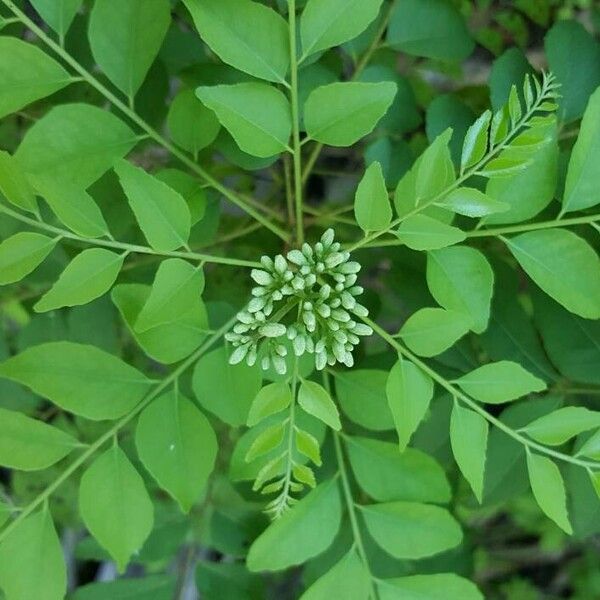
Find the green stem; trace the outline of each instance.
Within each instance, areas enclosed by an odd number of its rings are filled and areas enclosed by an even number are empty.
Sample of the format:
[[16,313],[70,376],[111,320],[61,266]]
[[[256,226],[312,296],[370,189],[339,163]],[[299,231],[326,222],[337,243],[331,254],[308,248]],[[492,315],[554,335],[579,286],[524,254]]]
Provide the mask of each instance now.
[[10,0],[1,0],[4,5],[43,42],[87,82],[158,144],[162,146],[208,184],[234,204],[251,216],[284,241],[288,242],[289,234],[268,219],[247,203],[234,192],[223,185],[185,153],[177,148],[154,129],[126,104],[101,83],[58,44],[53,40]]
[[15,519],[0,532],[0,543],[4,540],[15,528],[41,504],[47,501],[53,493],[67,480],[90,458],[105,444],[111,440],[124,427],[130,422],[160,394],[167,388],[183,373],[190,367],[226,333],[235,322],[235,317],[229,321],[203,344],[189,357],[167,377],[160,382],[135,408],[122,418],[102,435],[81,454],[49,485],[31,502],[23,509]]
[[466,405],[509,436],[527,448],[535,450],[553,458],[585,468],[600,469],[600,462],[583,460],[561,453],[529,439],[511,428],[500,420],[491,415],[476,402],[451,383],[402,345],[390,334],[369,318],[364,318],[363,321],[370,326],[382,338],[399,353],[411,361],[439,385],[449,392],[454,398],[458,398]]
[[254,268],[262,266],[257,262],[225,257],[214,256],[200,253],[180,251],[160,252],[146,246],[136,245],[110,240],[83,237],[64,229],[59,228],[28,217],[0,204],[0,212],[35,228],[44,231],[60,236],[60,237],[95,246],[122,250],[135,253],[165,257],[173,257],[206,262],[228,265]]

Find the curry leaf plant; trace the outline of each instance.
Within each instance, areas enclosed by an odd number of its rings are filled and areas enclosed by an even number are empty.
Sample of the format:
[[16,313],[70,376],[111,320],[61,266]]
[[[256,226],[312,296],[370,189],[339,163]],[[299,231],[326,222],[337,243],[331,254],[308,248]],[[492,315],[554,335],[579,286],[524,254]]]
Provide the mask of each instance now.
[[598,597],[594,538],[600,531],[600,259],[600,51],[598,10],[584,2],[460,2],[440,0],[0,0],[0,599],[18,600],[349,598],[356,600]]

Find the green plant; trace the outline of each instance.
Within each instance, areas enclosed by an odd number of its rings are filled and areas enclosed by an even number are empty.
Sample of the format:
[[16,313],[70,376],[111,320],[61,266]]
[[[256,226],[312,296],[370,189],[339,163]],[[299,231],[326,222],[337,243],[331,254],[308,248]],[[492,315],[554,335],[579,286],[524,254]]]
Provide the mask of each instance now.
[[[557,21],[544,38],[548,70],[536,72],[520,49],[510,48],[491,64],[489,86],[468,81],[461,68],[476,46],[464,16],[492,15],[528,48],[531,31],[513,16],[519,10],[539,26],[579,9],[576,4],[515,2],[510,11],[490,2],[350,0],[92,0],[0,0],[0,275],[3,333],[0,350],[0,599],[185,598],[197,587],[202,598],[458,599],[597,596],[591,537],[600,531],[600,413],[593,408],[600,384],[600,261],[596,252],[600,222],[600,42],[576,21]],[[569,585],[531,575],[519,551],[523,539],[534,539],[537,552],[560,549],[555,571],[571,576]],[[120,576],[108,583],[94,582],[96,563],[115,564]],[[454,92],[441,94],[432,71]],[[143,577],[132,577],[131,563],[141,565]],[[500,542],[509,558],[497,557]]]

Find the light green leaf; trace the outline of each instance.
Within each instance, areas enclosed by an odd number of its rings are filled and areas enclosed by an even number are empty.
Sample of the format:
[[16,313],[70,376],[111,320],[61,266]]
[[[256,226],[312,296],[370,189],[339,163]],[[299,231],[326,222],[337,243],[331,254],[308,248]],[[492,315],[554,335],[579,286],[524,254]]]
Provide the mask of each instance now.
[[73,80],[62,66],[37,47],[14,37],[2,36],[0,40],[0,118],[18,111],[32,102],[50,95],[68,85]]
[[411,350],[421,356],[432,357],[440,354],[449,348],[469,331],[471,323],[470,319],[462,313],[451,310],[447,310],[440,308],[423,308],[414,313],[404,324],[399,333],[402,339]]
[[455,401],[451,415],[450,430],[450,439],[454,457],[463,475],[470,485],[477,499],[481,504],[482,500],[489,425],[487,421],[481,416],[472,410],[462,407]]
[[456,176],[450,152],[449,145],[452,135],[452,129],[447,129],[442,133],[426,148],[413,167],[415,173],[414,188],[415,207],[441,195],[454,183]]
[[484,365],[455,380],[465,392],[479,401],[492,404],[499,404],[517,399],[533,392],[543,392],[546,388],[546,383],[541,379],[533,375],[519,364],[511,361],[504,360]]
[[600,261],[594,250],[585,240],[568,230],[558,228],[528,232],[509,239],[503,238],[510,251],[533,281],[545,292],[568,310],[584,318],[593,319],[600,319]]
[[0,527],[3,527],[10,517],[12,512],[12,510],[10,506],[3,502],[0,502]]
[[251,572],[266,571],[278,571],[286,569],[291,566],[301,564],[320,554],[331,545],[340,528],[342,512],[337,480],[323,482],[268,527],[251,545],[247,559],[247,567]]
[[24,210],[37,214],[38,210],[34,191],[26,177],[21,166],[15,158],[5,151],[0,150],[0,195],[4,196],[10,203]]
[[302,58],[306,57],[312,54],[344,43],[358,36],[377,17],[383,0],[309,0],[303,10],[300,25],[300,31],[303,51]]
[[405,600],[448,600],[452,598],[463,600],[484,600],[483,596],[474,584],[468,580],[452,573],[441,573],[443,574],[416,575],[392,579],[379,580],[377,584],[380,600],[397,600],[401,598]]
[[527,451],[527,464],[530,482],[534,497],[543,512],[568,534],[572,534],[572,529],[569,520],[566,503],[566,494],[563,480],[559,469],[551,459]]
[[54,107],[28,130],[16,153],[17,158],[34,184],[46,180],[50,180],[58,184],[71,184],[84,190],[98,179],[135,146],[137,139],[133,132],[118,118],[106,110],[88,104],[65,104]]
[[54,248],[58,240],[40,234],[29,232],[20,232],[3,241],[0,245],[0,285],[18,282],[38,267]]
[[95,0],[90,15],[88,35],[92,54],[97,63],[109,79],[113,83],[130,98],[134,97],[144,80],[159,51],[170,24],[170,0],[129,0],[125,2],[118,0]]
[[148,392],[152,383],[141,373],[115,357],[92,346],[65,342],[51,342],[28,348],[19,354],[0,363],[0,376],[27,386],[35,392],[68,411],[91,420],[117,419],[131,410]]
[[180,194],[158,179],[140,168],[124,160],[119,162],[115,168],[130,205],[143,232],[150,245],[155,249],[162,252],[172,251],[182,246],[186,246],[191,226],[191,216],[187,204]]
[[355,198],[354,209],[356,220],[358,224],[365,232],[372,231],[379,231],[384,229],[390,224],[392,217],[392,211],[380,162],[374,161],[367,169],[357,189]]
[[256,459],[267,454],[279,446],[283,442],[285,431],[285,427],[283,423],[277,423],[269,427],[268,427],[260,433],[252,443],[245,456],[246,462],[251,462]]
[[400,241],[408,247],[412,249],[421,251],[426,250],[434,250],[450,246],[458,243],[466,239],[465,233],[458,228],[444,223],[436,219],[427,216],[423,214],[416,214],[403,220],[398,229],[396,234]]
[[386,392],[389,406],[391,410],[398,435],[400,451],[405,450],[412,436],[425,416],[432,398],[434,388],[432,380],[420,369],[411,362],[399,357],[399,359],[391,370],[387,381]]
[[45,312],[68,306],[74,306],[86,304],[99,297],[111,289],[123,265],[124,255],[120,255],[102,248],[91,248],[83,251],[74,258],[61,274],[58,280],[54,285],[34,306],[35,312]]
[[489,320],[491,299],[493,292],[494,276],[491,268],[485,256],[478,250],[464,246],[456,246],[428,252],[427,265],[427,281],[429,289],[437,302],[446,309],[460,312],[471,318],[472,322],[471,329],[477,333],[482,333],[486,328]]
[[527,425],[523,429],[531,438],[543,444],[554,446],[560,445],[566,442],[573,437],[583,432],[600,427],[600,412],[590,410],[584,407],[569,406],[561,408],[537,419]]
[[[156,172],[155,176],[180,194],[186,200],[192,219],[193,226],[204,218],[209,202],[204,186],[201,179],[196,178],[181,170],[173,168],[167,168]],[[214,202],[210,202],[214,206]]]
[[264,5],[248,0],[184,0],[184,4],[190,12],[195,25],[206,44],[225,62],[240,70],[262,79],[280,83],[284,82],[289,66],[289,44],[287,23],[278,13]]
[[582,445],[578,452],[577,451],[577,456],[584,456],[596,460],[600,460],[600,430],[599,430],[588,438]]
[[0,407],[0,464],[8,468],[26,471],[33,471],[46,468],[59,461],[71,452],[78,443],[76,439],[60,430],[43,422],[30,418],[19,412],[4,409]]
[[87,584],[76,589],[70,600],[171,600],[176,592],[177,581],[175,575],[145,575],[144,577],[134,578],[122,578],[111,581]]
[[95,460],[84,473],[81,479],[79,494],[79,509],[83,522],[102,547],[106,549],[114,559],[120,573],[124,571],[132,555],[139,551],[152,530],[153,524],[153,506],[142,479],[120,447],[115,444]]
[[83,0],[31,0],[31,3],[36,10],[47,24],[59,35],[59,39],[63,39],[82,4]]
[[460,526],[447,510],[436,506],[411,502],[397,501],[383,504],[377,504],[359,507],[365,521],[368,530],[380,547],[393,557],[399,559],[418,559],[434,555],[455,547],[462,541],[462,532]]
[[296,447],[299,453],[305,456],[318,466],[321,466],[322,462],[320,454],[320,449],[318,440],[306,431],[300,429],[296,431],[295,439]]
[[380,502],[399,500],[445,503],[451,499],[451,490],[443,470],[436,460],[420,450],[407,448],[400,454],[395,444],[374,439],[359,437],[346,437],[345,439],[349,455],[350,463],[359,486],[373,499]]
[[215,434],[208,420],[192,402],[183,396],[171,392],[163,395],[152,402],[140,415],[136,429],[135,440],[138,454],[144,466],[152,475],[163,489],[169,492],[177,501],[186,514],[198,500],[214,467],[217,451],[217,442]]
[[260,369],[252,368],[244,364],[229,365],[229,352],[222,347],[205,354],[198,362],[194,371],[192,387],[198,400],[202,406],[230,425],[237,427],[244,425],[247,421],[251,404],[261,388],[262,374]]
[[263,83],[246,82],[232,85],[221,85],[196,88],[196,94],[207,107],[214,111],[222,125],[231,133],[241,150],[257,157],[270,157],[287,149],[292,127],[290,104],[284,94],[274,87]]
[[479,116],[474,123],[470,126],[465,135],[461,157],[461,170],[463,171],[481,160],[487,151],[489,139],[489,130],[492,114],[490,110],[487,110]]
[[300,386],[298,394],[298,403],[306,412],[317,418],[333,429],[339,431],[341,428],[338,409],[327,391],[320,385],[314,382],[303,380]]
[[397,91],[397,84],[390,82],[369,83],[353,82],[338,82],[316,88],[309,96],[304,107],[306,133],[311,138],[328,145],[346,147],[352,145],[372,131],[391,105]]
[[285,382],[276,382],[268,385],[260,389],[253,401],[249,412],[246,424],[250,427],[252,427],[271,415],[276,414],[286,409],[292,403],[292,394],[289,385]]
[[62,550],[50,513],[46,507],[29,516],[17,526],[0,545],[0,586],[6,595],[7,600],[23,600],[27,599],[44,600],[63,600],[67,590],[67,581],[66,568]]
[[439,205],[456,213],[469,217],[476,218],[506,211],[510,208],[510,204],[496,200],[492,197],[485,194],[474,188],[464,187],[460,187],[455,190],[445,197]]

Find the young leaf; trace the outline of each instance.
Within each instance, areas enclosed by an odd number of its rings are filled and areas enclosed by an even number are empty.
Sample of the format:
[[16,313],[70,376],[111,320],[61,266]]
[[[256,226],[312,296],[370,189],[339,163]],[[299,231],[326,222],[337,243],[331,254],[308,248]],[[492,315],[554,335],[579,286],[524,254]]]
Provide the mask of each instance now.
[[39,266],[54,248],[58,240],[40,234],[29,232],[20,232],[4,240],[0,245],[0,286],[19,281]]
[[471,318],[472,322],[471,329],[477,333],[481,333],[487,328],[490,312],[490,305],[493,292],[494,275],[486,257],[478,250],[464,246],[457,246],[428,252],[426,277],[429,289],[437,302],[448,310],[455,310]]
[[185,5],[189,11],[202,38],[211,49],[225,62],[242,71],[259,78],[278,83],[284,82],[289,66],[289,44],[287,23],[277,12],[259,3],[248,0],[184,0]]
[[489,138],[489,129],[492,116],[491,111],[487,110],[478,117],[476,121],[470,126],[465,135],[461,158],[461,170],[463,171],[481,160],[487,151]]
[[434,250],[450,246],[459,243],[467,238],[464,232],[458,228],[444,223],[436,219],[427,216],[423,214],[416,214],[403,220],[398,229],[396,234],[400,241],[408,247],[412,249],[421,251],[426,250]]
[[[413,167],[414,175],[414,206],[424,203],[440,195],[454,183],[456,176],[450,152],[449,145],[453,133],[451,129],[447,129],[442,133],[426,148]],[[408,194],[409,198],[413,194]]]
[[148,392],[152,383],[141,373],[115,357],[92,346],[65,342],[50,342],[29,348],[0,364],[0,376],[30,387],[34,392],[50,400],[65,410],[91,420],[117,419],[131,410]]
[[71,78],[61,65],[37,47],[14,37],[2,36],[0,40],[0,118],[18,111],[32,102],[50,95],[66,86],[71,82]]
[[471,322],[467,316],[459,312],[437,308],[423,308],[414,313],[404,324],[399,333],[403,340],[412,351],[421,356],[430,357],[437,356],[449,348],[469,331]]
[[231,133],[241,150],[257,157],[269,157],[279,154],[287,148],[292,128],[290,103],[281,91],[270,85],[261,83],[248,82],[231,85],[222,85],[196,88],[196,94],[203,104],[214,111],[221,124]]
[[460,187],[455,190],[445,197],[439,205],[454,212],[468,217],[477,218],[506,211],[510,208],[510,204],[496,200],[474,188],[464,187]]
[[291,566],[301,564],[309,559],[322,553],[331,545],[340,528],[342,512],[337,480],[330,480],[319,485],[259,535],[250,548],[247,559],[247,567],[251,572],[270,571],[281,571]]
[[306,412],[314,416],[336,431],[341,429],[338,410],[335,404],[328,393],[323,387],[316,383],[311,381],[302,381],[298,394],[298,403]]
[[135,96],[159,51],[170,24],[170,0],[129,0],[125,3],[118,0],[95,0],[90,15],[88,36],[92,53],[94,58],[102,70],[113,83],[131,99]]
[[421,598],[429,600],[446,600],[453,598],[464,600],[484,600],[483,596],[471,581],[452,573],[441,573],[443,574],[415,575],[391,579],[379,580],[377,586],[380,600],[396,600],[400,598]]
[[583,432],[600,427],[600,412],[590,410],[583,407],[570,406],[561,408],[537,419],[527,425],[523,430],[533,439],[543,444],[554,446],[560,445],[566,442],[573,437]]
[[49,467],[69,454],[77,446],[77,440],[68,434],[41,421],[30,418],[18,412],[0,408],[0,465],[13,469],[28,471],[40,470]]
[[34,191],[26,177],[21,166],[15,158],[5,151],[0,150],[0,193],[9,202],[18,207],[29,212],[36,214],[38,210]]
[[594,460],[600,460],[600,430],[599,430],[588,438],[582,445],[578,451],[576,456],[584,456],[590,458]]
[[432,398],[434,389],[432,380],[420,369],[410,361],[399,358],[389,374],[386,387],[386,393],[389,406],[391,410],[398,435],[398,439],[401,452],[405,450],[412,436],[425,416]]
[[551,459],[528,451],[527,456],[527,464],[530,482],[534,497],[543,512],[568,534],[572,534],[572,529],[569,520],[566,503],[566,494],[563,480],[559,469]]
[[120,447],[116,444],[102,454],[90,465],[81,478],[79,494],[79,509],[83,522],[102,547],[106,549],[114,559],[120,573],[124,571],[132,555],[140,550],[153,527],[153,506],[142,479]]
[[380,162],[374,161],[367,169],[357,189],[355,198],[354,209],[356,220],[358,224],[365,232],[372,231],[379,231],[386,228],[390,224],[392,217],[392,211],[387,190]]
[[180,194],[161,181],[142,169],[124,160],[119,162],[115,168],[130,205],[143,232],[150,245],[155,249],[162,252],[172,251],[187,244],[191,226],[191,217],[187,204]]
[[291,390],[288,384],[284,382],[276,382],[263,387],[258,393],[254,399],[250,408],[246,424],[250,427],[252,427],[271,415],[276,414],[284,410],[291,404],[292,398]]
[[509,239],[503,238],[510,251],[526,272],[539,287],[568,310],[584,318],[593,319],[600,319],[600,261],[595,251],[585,240],[568,230],[557,228],[527,232]]
[[390,503],[361,506],[360,509],[369,532],[380,547],[393,557],[399,559],[418,559],[434,555],[455,547],[462,541],[462,532],[458,523],[447,510],[436,506],[411,502],[396,501]]
[[519,364],[511,361],[504,360],[481,366],[456,380],[462,389],[468,394],[478,400],[486,403],[497,404],[511,401],[534,392],[543,392],[546,388],[546,383],[526,370]]
[[43,509],[27,517],[17,527],[0,545],[0,587],[6,595],[6,599],[23,599],[56,600],[64,598],[67,590],[67,581],[66,568],[61,546],[48,507]]
[[320,466],[322,465],[318,440],[304,430],[301,429],[296,431],[295,441],[298,452],[310,459],[315,465]]
[[192,402],[183,396],[171,392],[163,395],[152,402],[140,415],[136,429],[135,440],[138,454],[144,466],[161,486],[175,498],[183,511],[187,513],[199,498],[214,467],[217,451],[217,442],[215,434],[208,420]]
[[256,459],[267,454],[279,446],[283,442],[285,431],[285,426],[281,423],[276,423],[276,424],[268,427],[259,434],[251,445],[246,454],[245,457],[246,462],[251,462]]
[[30,0],[32,5],[46,23],[58,34],[59,38],[63,40],[84,0]]
[[312,91],[305,103],[304,110],[306,132],[310,138],[328,145],[346,147],[352,145],[372,131],[391,105],[397,91],[397,84],[390,82],[369,83],[353,82],[340,82],[321,86]]
[[460,469],[465,478],[469,483],[477,499],[481,504],[482,500],[489,425],[487,421],[481,416],[468,408],[463,408],[455,401],[452,412],[450,426],[450,438],[453,454]]
[[83,251],[74,258],[64,270],[55,284],[34,306],[35,312],[45,312],[68,306],[74,306],[86,304],[106,293],[113,285],[123,265],[124,256],[102,248],[91,248]]

